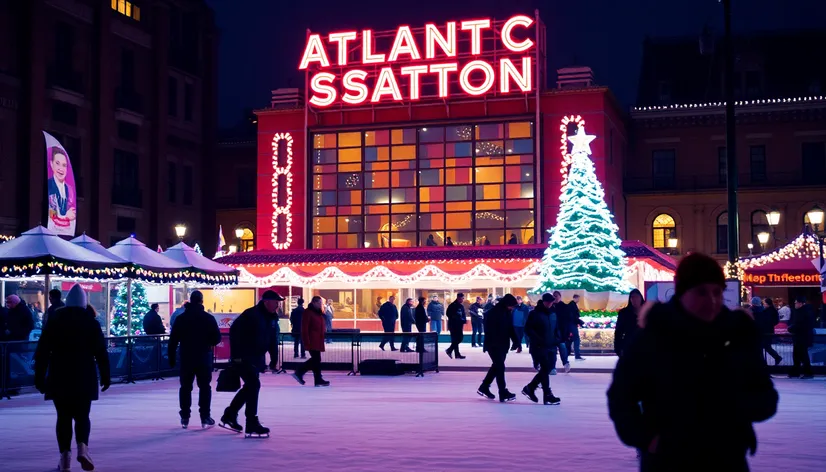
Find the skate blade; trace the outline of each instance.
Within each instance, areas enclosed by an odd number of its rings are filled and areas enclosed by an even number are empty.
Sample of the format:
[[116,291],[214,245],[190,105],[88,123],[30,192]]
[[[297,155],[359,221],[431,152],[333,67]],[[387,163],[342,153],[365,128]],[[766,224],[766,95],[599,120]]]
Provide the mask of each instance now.
[[269,433],[263,434],[252,434],[246,433],[245,436],[246,439],[267,439],[270,437]]
[[202,429],[211,429],[215,427],[215,425],[210,425],[202,424]]
[[242,430],[237,430],[223,423],[220,423],[218,426],[221,428],[231,431],[237,434],[242,432]]
[[516,397],[512,397],[504,400],[500,400],[501,403],[510,402],[512,402],[516,400]]
[[553,406],[560,405],[560,402],[545,402],[544,405],[549,406]]

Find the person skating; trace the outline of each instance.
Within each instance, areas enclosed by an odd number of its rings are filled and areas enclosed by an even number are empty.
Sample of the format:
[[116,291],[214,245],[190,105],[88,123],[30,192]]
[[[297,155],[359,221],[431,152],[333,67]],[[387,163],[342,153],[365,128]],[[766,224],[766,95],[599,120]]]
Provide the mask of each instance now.
[[579,333],[579,328],[584,326],[584,321],[581,320],[580,310],[578,304],[580,297],[577,293],[572,298],[571,302],[568,303],[568,307],[570,326],[570,336],[566,346],[569,356],[573,353],[576,361],[583,361],[585,360],[581,355],[580,349],[581,343],[581,339]]
[[782,358],[773,347],[774,333],[775,327],[779,322],[779,316],[778,312],[770,298],[765,298],[762,302],[762,310],[758,313],[753,313],[754,317],[759,329],[761,338],[761,344],[765,353],[773,358],[775,366],[781,364]]
[[246,437],[269,437],[269,429],[262,426],[257,415],[260,386],[259,373],[265,370],[266,366],[265,356],[270,342],[270,327],[268,323],[270,316],[276,313],[279,303],[285,299],[272,290],[267,290],[258,304],[244,311],[232,324],[230,330],[230,354],[232,365],[243,381],[243,386],[237,393],[222,415],[220,426],[240,433],[243,429],[236,419],[240,409],[245,406],[246,427],[244,429]]
[[110,386],[110,367],[106,344],[100,325],[87,310],[86,294],[80,286],[75,284],[68,293],[65,307],[53,313],[39,340],[34,357],[35,369],[35,387],[49,400],[53,401],[57,414],[56,432],[60,455],[58,470],[67,472],[71,467],[71,446],[73,421],[77,450],[77,460],[85,471],[95,470],[88,448],[91,426],[89,416],[92,402],[99,399],[98,378],[99,372],[101,391],[105,392]]
[[55,289],[50,290],[48,295],[49,299],[49,307],[43,317],[42,324],[43,328],[47,324],[50,316],[57,310],[65,306],[61,299],[62,295],[60,290]]
[[472,347],[483,347],[484,319],[484,314],[483,310],[482,297],[477,297],[474,303],[469,307],[470,317],[471,317],[472,331],[471,343]]
[[639,313],[645,302],[641,292],[637,289],[633,289],[629,295],[627,306],[621,309],[618,313],[614,336],[614,352],[620,357],[622,356],[625,348],[634,334],[639,328],[638,323]]
[[559,357],[565,373],[568,373],[571,369],[568,357],[570,353],[567,348],[567,341],[571,338],[570,327],[570,317],[568,305],[562,301],[562,297],[561,292],[555,291],[553,295],[555,299],[552,309],[552,317],[556,316],[556,336],[558,341],[553,357],[551,375],[556,375],[556,351],[559,351]]
[[399,313],[395,303],[395,296],[391,295],[385,303],[381,307],[379,311],[379,315],[385,335],[384,334],[379,347],[384,352],[384,346],[389,342],[391,347],[391,351],[397,351],[394,342],[394,336],[396,320],[399,318]]
[[265,313],[269,332],[268,342],[269,341],[267,352],[270,360],[268,366],[272,373],[277,374],[283,371],[278,368],[279,352],[280,324],[279,325],[280,314],[282,311],[281,302],[279,301],[275,312],[271,313],[269,312]]
[[[324,307],[325,324],[327,333],[331,333],[333,330],[332,322],[334,317],[333,299],[327,299],[327,303]],[[333,342],[329,337],[325,337],[327,345]]]
[[530,312],[525,327],[525,332],[530,340],[529,351],[532,357],[534,364],[539,366],[539,371],[529,383],[522,389],[521,393],[535,403],[540,402],[535,393],[537,387],[541,385],[543,393],[543,405],[560,405],[561,399],[553,395],[550,385],[549,375],[553,364],[552,359],[555,355],[556,346],[559,342],[556,336],[557,330],[556,325],[557,321],[552,309],[555,299],[553,295],[546,293],[542,297],[542,301]]
[[460,354],[459,347],[463,339],[463,330],[466,318],[465,311],[463,304],[464,300],[464,293],[458,293],[455,300],[447,307],[447,317],[448,329],[450,333],[451,344],[446,351],[447,355],[452,358],[455,353],[456,359],[464,359],[467,357]]
[[792,314],[791,323],[787,329],[793,335],[792,339],[793,343],[793,366],[788,378],[799,378],[802,366],[802,379],[813,379],[811,364],[808,349],[813,345],[814,337],[814,314],[811,305],[807,304],[805,297],[800,296],[795,299],[795,309]]
[[530,308],[527,304],[523,303],[523,299],[520,295],[516,297],[517,305],[512,313],[513,317],[513,324],[519,343],[514,343],[511,347],[511,351],[515,351],[518,353],[522,353],[522,348],[521,344],[524,338],[524,331],[525,323],[530,312]]
[[325,340],[326,324],[324,320],[322,301],[321,297],[314,296],[311,301],[310,305],[304,311],[302,319],[302,338],[303,342],[310,354],[310,358],[297,369],[293,376],[301,385],[305,384],[303,377],[308,371],[312,371],[314,376],[314,383],[316,387],[326,387],[330,386],[330,382],[323,379],[321,371],[321,352],[325,352]]
[[444,315],[444,308],[443,304],[439,302],[438,296],[434,295],[431,300],[431,301],[427,306],[427,314],[430,320],[431,330],[439,334],[442,330],[442,319]]
[[758,444],[752,424],[767,420],[776,413],[778,396],[761,355],[756,322],[744,311],[729,311],[724,304],[725,276],[718,262],[704,254],[692,253],[681,260],[675,275],[675,294],[668,303],[656,304],[640,314],[640,329],[623,348],[607,393],[609,414],[621,442],[641,451],[640,470],[656,472],[709,471],[748,471],[747,450],[753,454]]
[[213,365],[213,348],[221,342],[221,333],[215,318],[204,310],[202,293],[196,290],[191,293],[189,303],[183,314],[179,315],[171,329],[168,347],[168,357],[170,366],[175,368],[177,348],[180,344],[180,381],[179,400],[181,425],[184,429],[188,428],[191,413],[193,381],[197,381],[199,392],[198,406],[202,428],[210,428],[216,424],[211,415],[211,385]]
[[412,327],[415,321],[413,302],[413,298],[408,298],[405,302],[401,309],[400,324],[403,333],[407,333],[402,338],[401,352],[413,352],[413,350],[409,348],[409,342],[411,337],[408,333],[412,333]]
[[516,395],[507,390],[505,378],[505,361],[511,344],[521,344],[513,325],[512,319],[514,310],[517,305],[517,299],[510,294],[506,294],[502,299],[484,318],[484,329],[486,334],[483,349],[491,357],[492,365],[476,393],[490,399],[496,398],[490,390],[491,383],[496,379],[500,402],[507,402],[515,400]]
[[143,324],[144,335],[162,335],[167,333],[163,323],[162,319],[158,313],[159,305],[155,302],[151,306],[149,311],[144,315]]
[[301,339],[301,330],[302,316],[305,309],[304,304],[305,302],[303,298],[298,298],[296,307],[290,313],[291,332],[294,342],[294,358],[299,358],[299,349],[300,351],[300,357],[305,360],[306,356],[305,349]]
[[[426,309],[426,298],[420,296],[418,300],[418,304],[415,309],[415,322],[418,333],[421,333],[427,332],[428,315]],[[427,352],[423,344],[423,335],[417,335],[416,352]]]

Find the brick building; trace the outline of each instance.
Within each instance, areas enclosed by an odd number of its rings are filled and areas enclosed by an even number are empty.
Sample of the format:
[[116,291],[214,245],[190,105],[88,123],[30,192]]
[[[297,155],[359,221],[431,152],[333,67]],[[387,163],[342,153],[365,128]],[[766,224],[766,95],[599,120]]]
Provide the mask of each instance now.
[[22,2],[0,1],[0,169],[0,233],[14,234],[46,221],[46,173],[42,129],[59,138],[70,155],[77,183],[78,205],[78,228],[108,245],[133,233],[149,245],[175,243],[174,224],[185,223],[192,238],[211,245],[216,235],[211,231],[215,218],[211,177],[216,119],[216,60],[217,32],[211,11],[202,0],[34,0]]

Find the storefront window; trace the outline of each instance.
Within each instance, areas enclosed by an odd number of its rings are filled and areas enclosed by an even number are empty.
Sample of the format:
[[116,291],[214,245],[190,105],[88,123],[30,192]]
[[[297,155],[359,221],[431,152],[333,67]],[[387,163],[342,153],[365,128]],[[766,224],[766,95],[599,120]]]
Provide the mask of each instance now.
[[[332,301],[333,311],[333,316],[334,320],[355,320],[354,290],[318,289],[312,289],[312,296],[319,296],[323,298],[325,307],[328,303],[328,301]],[[309,304],[310,300],[305,300],[305,307]]]
[[535,244],[534,220],[535,199],[534,127],[532,122],[517,122],[473,124],[314,134],[312,140],[313,149],[312,238],[313,248],[369,248],[434,246],[455,245]]

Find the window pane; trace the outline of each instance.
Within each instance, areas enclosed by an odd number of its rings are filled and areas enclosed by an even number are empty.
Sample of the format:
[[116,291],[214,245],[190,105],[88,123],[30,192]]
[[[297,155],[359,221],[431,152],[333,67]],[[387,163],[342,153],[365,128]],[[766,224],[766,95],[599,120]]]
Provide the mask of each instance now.
[[398,248],[416,247],[416,232],[406,232],[404,233],[392,233],[391,242],[391,247]]
[[[416,203],[410,203],[408,204],[396,204],[392,205],[391,210],[392,214],[406,214],[411,215],[415,213],[416,209]],[[410,189],[414,191],[416,189]]]
[[391,144],[416,144],[416,128],[408,128],[406,129],[397,129],[391,130]]
[[446,153],[446,157],[467,157],[471,156],[472,147],[471,143],[449,143],[445,145]]
[[388,161],[390,154],[389,147],[368,147],[364,149],[365,158],[364,158],[366,162]]
[[338,192],[338,205],[360,205],[362,202],[361,191],[357,190],[351,191],[342,191]]
[[338,152],[338,163],[352,163],[361,161],[361,148],[352,148],[348,149],[340,149]]
[[338,189],[358,189],[362,188],[362,182],[360,173],[346,173],[342,174],[338,174]]
[[336,159],[337,153],[335,149],[329,150],[317,150],[313,152],[313,164],[336,164]]
[[450,213],[446,215],[446,227],[449,229],[469,229],[471,226],[471,217],[469,212],[462,212],[460,213]]
[[675,227],[675,223],[674,218],[667,214],[660,214],[654,219],[653,226],[655,228],[670,228]]
[[336,226],[335,217],[315,217],[313,224],[313,233],[334,233]]
[[472,137],[472,126],[468,125],[461,125],[459,126],[450,126],[446,128],[446,141],[470,141]]
[[314,182],[313,186],[314,190],[330,190],[336,188],[336,175],[329,174],[327,175],[315,175],[313,181]]
[[442,142],[444,139],[445,128],[441,127],[427,127],[425,128],[421,128],[419,134],[419,142],[425,143]]
[[533,198],[533,183],[525,183],[521,184],[510,184],[506,186],[507,196],[508,199],[525,198]]
[[476,139],[481,140],[500,139],[504,138],[504,126],[500,122],[495,124],[484,124],[476,126]]
[[532,180],[533,170],[532,166],[507,166],[505,169],[506,182],[517,182],[521,181],[526,182],[531,182]]
[[446,187],[446,201],[456,201],[469,200],[471,199],[470,190],[470,186],[455,186],[451,187]]
[[513,210],[507,212],[506,219],[507,228],[528,228],[534,226],[534,214],[532,210]]
[[475,245],[481,246],[490,245],[504,245],[506,241],[505,238],[505,233],[501,230],[497,230],[488,229],[484,230],[477,230],[476,232]]
[[347,147],[356,147],[361,146],[361,132],[350,132],[346,133],[338,133],[338,147],[342,148]]
[[499,156],[504,154],[504,145],[502,141],[477,141],[475,151],[477,156]]
[[365,190],[365,203],[370,204],[385,204],[389,203],[389,192],[386,188],[381,190]]
[[337,231],[340,233],[349,233],[362,232],[363,222],[361,218],[356,216],[340,216],[337,220]]
[[364,142],[365,146],[387,145],[390,144],[389,134],[389,130],[381,130],[377,131],[369,131],[365,132],[364,138]]
[[469,168],[449,169],[446,170],[446,183],[450,185],[451,184],[468,184],[472,183],[472,169],[468,167]]
[[393,146],[391,155],[393,160],[406,160],[415,159],[415,155],[416,147],[412,145],[407,146]]
[[517,138],[530,138],[532,135],[532,124],[529,122],[512,122],[507,124],[507,137],[512,139]]
[[419,215],[419,225],[420,229],[427,230],[431,230],[444,229],[445,221],[445,215],[442,213],[434,213],[432,214],[425,214]]
[[371,232],[380,231],[388,231],[390,228],[390,219],[389,215],[370,215],[365,218],[365,231]]
[[532,139],[518,139],[516,140],[510,140],[506,141],[505,145],[507,154],[527,154],[533,152],[534,143]]
[[320,206],[331,206],[336,204],[336,192],[332,191],[321,191],[319,192],[314,192],[314,199],[315,205]]
[[419,189],[421,202],[441,202],[445,200],[445,191],[444,187],[423,187]]
[[316,149],[321,149],[336,148],[336,134],[331,133],[329,134],[318,134],[314,135],[313,142],[313,147]]
[[[503,199],[503,184],[490,184],[488,185],[476,185],[476,199],[480,200]],[[512,186],[508,186],[508,188],[512,188]]]
[[484,228],[503,228],[505,223],[504,212],[500,211],[497,212],[485,211],[476,212],[475,217],[475,224],[477,229]]
[[409,231],[416,228],[416,217],[412,214],[403,215],[399,214],[400,215],[391,215],[391,231],[396,232]]
[[419,159],[437,158],[441,158],[445,156],[444,149],[444,144],[438,143],[440,144],[423,144],[419,146]]
[[416,199],[415,195],[416,191],[413,187],[408,189],[393,189],[391,203],[415,203]]
[[439,169],[432,170],[425,170],[419,171],[420,185],[425,186],[441,185],[444,183],[443,176],[443,170]]
[[336,235],[317,235],[313,237],[313,248],[318,249],[331,249],[336,247]]
[[454,245],[468,246],[473,244],[474,241],[473,232],[469,230],[458,231],[457,229],[453,231],[445,231],[445,238],[451,238]]
[[476,183],[499,183],[503,182],[503,167],[481,167],[483,168],[476,167]]
[[389,172],[369,172],[365,174],[365,188],[388,188],[390,183],[389,178]]
[[411,170],[407,171],[395,171],[391,173],[391,183],[392,187],[414,187],[416,184],[416,171]]

